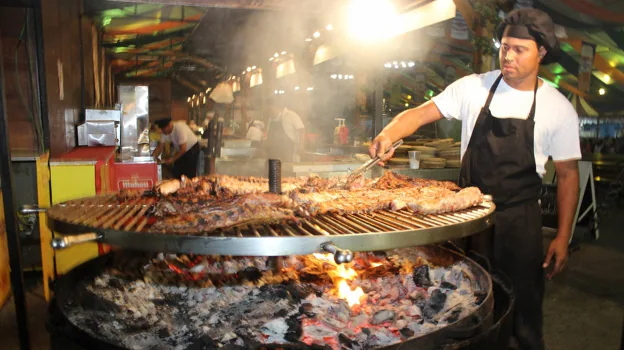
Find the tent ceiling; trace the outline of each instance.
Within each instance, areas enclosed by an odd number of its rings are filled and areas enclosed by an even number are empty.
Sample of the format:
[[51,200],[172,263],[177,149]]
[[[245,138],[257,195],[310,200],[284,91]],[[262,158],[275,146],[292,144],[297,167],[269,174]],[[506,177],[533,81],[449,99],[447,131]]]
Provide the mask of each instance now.
[[[335,6],[348,0],[297,0],[142,0],[120,1],[85,0],[85,12],[102,30],[101,42],[111,59],[115,73],[122,76],[166,76],[186,81],[179,91],[184,97],[192,92],[190,85],[203,88],[213,86],[226,74],[235,74],[249,65],[269,64],[268,59],[275,51],[288,50],[298,55],[310,49],[304,39],[326,24]],[[558,24],[564,27],[566,37],[562,39],[565,55],[561,62],[543,68],[540,74],[556,83],[564,93],[579,93],[600,112],[617,108],[624,97],[624,0],[517,0],[518,4],[532,2],[535,6],[548,12]],[[445,66],[452,65],[457,69],[457,77],[472,73],[470,66],[473,49],[470,41],[431,37],[426,30],[417,30],[398,39],[399,49],[388,50],[387,58],[398,57],[403,49],[405,59],[419,58],[417,68],[425,71],[430,89],[435,93],[443,88]],[[581,44],[582,40],[598,45],[590,91],[584,94],[576,90]],[[455,0],[463,15],[473,16],[470,0]],[[415,6],[432,0],[395,0],[403,8]],[[407,92],[414,83],[412,73],[401,74]],[[608,92],[603,96],[598,93],[601,87]],[[411,99],[408,103],[418,103],[417,99]],[[419,47],[427,53],[417,52]]]

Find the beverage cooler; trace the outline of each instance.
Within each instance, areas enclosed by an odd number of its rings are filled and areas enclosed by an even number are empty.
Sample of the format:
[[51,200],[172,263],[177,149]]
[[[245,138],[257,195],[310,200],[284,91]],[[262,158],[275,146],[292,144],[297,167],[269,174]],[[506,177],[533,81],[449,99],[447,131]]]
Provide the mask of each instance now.
[[117,192],[123,190],[137,190],[137,191],[150,189],[160,180],[161,176],[159,171],[160,167],[151,157],[135,157],[131,160],[114,163],[110,186],[113,192]]

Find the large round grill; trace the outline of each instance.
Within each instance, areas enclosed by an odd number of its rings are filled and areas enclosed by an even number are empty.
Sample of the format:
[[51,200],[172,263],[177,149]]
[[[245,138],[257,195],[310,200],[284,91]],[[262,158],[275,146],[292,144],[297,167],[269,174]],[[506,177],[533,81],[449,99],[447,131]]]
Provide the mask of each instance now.
[[[70,201],[56,205],[48,210],[49,221],[57,232],[71,234],[87,232],[96,232],[91,238],[116,246],[150,251],[243,256],[275,256],[297,254],[308,254],[321,251],[321,244],[331,242],[343,249],[355,251],[372,251],[430,244],[464,237],[488,228],[491,224],[494,204],[486,201],[477,206],[452,213],[421,215],[405,210],[394,211],[384,210],[346,215],[330,213],[300,219],[296,222],[289,222],[277,224],[251,224],[195,235],[189,235],[182,232],[171,232],[161,233],[150,230],[153,220],[148,213],[155,199],[147,198],[136,199],[127,204],[119,204],[115,196],[99,196]],[[70,243],[73,237],[66,237]]]

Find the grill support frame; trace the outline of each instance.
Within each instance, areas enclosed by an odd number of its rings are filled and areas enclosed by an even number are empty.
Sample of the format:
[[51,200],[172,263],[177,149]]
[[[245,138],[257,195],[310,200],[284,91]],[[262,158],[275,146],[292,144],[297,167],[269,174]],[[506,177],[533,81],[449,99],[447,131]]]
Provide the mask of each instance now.
[[[299,224],[287,223],[280,225],[251,225],[243,229],[239,227],[215,231],[205,235],[189,235],[156,233],[143,230],[149,218],[138,216],[134,217],[136,231],[126,231],[113,228],[120,227],[118,223],[106,228],[94,226],[100,223],[111,222],[110,218],[129,210],[108,204],[102,204],[102,218],[88,217],[87,221],[55,214],[54,207],[48,211],[49,225],[57,232],[72,234],[90,232],[99,234],[99,242],[123,248],[154,252],[173,253],[186,253],[207,255],[256,256],[272,256],[301,255],[324,252],[323,246],[330,242],[341,249],[353,252],[387,250],[415,246],[421,246],[466,237],[486,229],[492,225],[495,205],[489,202],[485,202],[480,206],[457,212],[433,215],[416,215],[406,210],[396,211],[381,211],[348,215],[341,215],[333,213],[302,219]],[[139,212],[145,212],[147,204],[136,204],[144,207]],[[84,212],[92,212],[97,208],[89,207]]]

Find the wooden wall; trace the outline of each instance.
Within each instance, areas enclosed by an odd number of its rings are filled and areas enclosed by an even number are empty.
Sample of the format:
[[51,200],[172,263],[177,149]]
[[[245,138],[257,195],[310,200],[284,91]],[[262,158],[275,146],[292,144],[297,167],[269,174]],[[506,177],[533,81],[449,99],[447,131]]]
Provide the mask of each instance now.
[[185,100],[174,100],[172,101],[172,105],[171,118],[174,120],[182,120],[187,121],[189,118],[189,103]]
[[76,145],[75,127],[79,122],[81,107],[81,87],[80,23],[79,19],[82,11],[82,1],[62,0],[47,0],[42,2],[42,7],[46,82],[47,86],[48,115],[50,127],[51,154],[54,155],[68,151]]
[[[29,62],[26,51],[27,44],[31,56],[34,57],[34,42],[28,44],[23,40],[17,50],[18,41],[25,21],[25,13],[23,9],[11,7],[0,7],[0,33],[2,44],[2,62],[4,70],[4,82],[7,118],[9,125],[9,140],[11,149],[34,150],[38,149],[35,129],[28,112],[29,110],[37,115],[37,106],[32,104],[31,101],[37,101],[33,97],[28,76],[28,68]],[[17,70],[15,64],[15,54],[18,49]],[[18,86],[20,85],[25,101],[20,96]],[[32,71],[33,76],[37,73]]]

